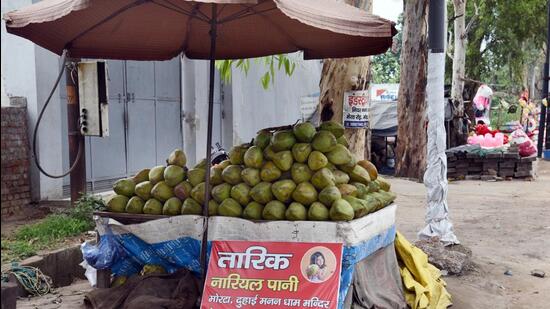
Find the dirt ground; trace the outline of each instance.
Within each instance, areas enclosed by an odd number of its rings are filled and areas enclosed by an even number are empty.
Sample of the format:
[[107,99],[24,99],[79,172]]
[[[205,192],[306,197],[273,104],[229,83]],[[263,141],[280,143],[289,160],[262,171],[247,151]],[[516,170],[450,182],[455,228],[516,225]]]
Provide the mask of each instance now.
[[[470,181],[461,181],[450,183],[448,201],[451,219],[454,225],[455,233],[463,245],[470,247],[477,270],[461,277],[445,277],[449,290],[452,295],[455,309],[478,308],[531,308],[550,308],[550,161],[538,161],[538,178],[534,181],[523,181],[519,180],[498,182]],[[422,184],[399,179],[391,179],[392,188],[397,194],[398,211],[397,220],[397,228],[410,240],[415,240],[417,232],[424,226],[425,190]],[[532,269],[541,269],[546,273],[546,277],[541,279],[530,275]],[[508,270],[512,271],[512,276],[503,275]]]
[[[500,309],[549,308],[550,300],[550,162],[538,161],[538,178],[534,181],[523,181],[519,180],[498,182],[466,181],[453,182],[449,186],[448,202],[456,234],[461,242],[472,250],[476,270],[461,277],[445,277],[449,290],[453,298],[453,309],[487,308]],[[425,190],[423,184],[400,179],[391,179],[392,188],[398,195],[398,206],[397,227],[409,240],[415,241],[417,232],[424,226],[425,201]],[[71,286],[59,289],[56,294],[30,300],[19,300],[18,308],[38,308],[42,309],[65,308],[81,308],[83,294],[90,288],[84,280]],[[541,269],[548,275],[544,278],[539,278],[529,275],[532,269]],[[511,276],[504,274],[507,270],[511,271]]]

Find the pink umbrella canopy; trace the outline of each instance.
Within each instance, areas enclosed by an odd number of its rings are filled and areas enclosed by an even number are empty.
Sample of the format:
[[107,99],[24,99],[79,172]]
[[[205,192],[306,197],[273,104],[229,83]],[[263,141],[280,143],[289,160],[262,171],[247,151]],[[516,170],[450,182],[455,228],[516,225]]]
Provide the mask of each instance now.
[[[202,0],[196,1],[170,0],[45,0],[22,9],[7,13],[4,17],[8,32],[28,39],[59,55],[66,48],[71,57],[138,60],[169,60],[181,53],[192,59],[210,59],[210,28],[215,21],[217,29],[215,59],[249,58],[275,54],[303,51],[305,59],[331,58],[362,56],[382,53],[390,47],[396,31],[392,22],[345,4],[329,0]],[[216,19],[212,19],[212,4],[216,4]]]

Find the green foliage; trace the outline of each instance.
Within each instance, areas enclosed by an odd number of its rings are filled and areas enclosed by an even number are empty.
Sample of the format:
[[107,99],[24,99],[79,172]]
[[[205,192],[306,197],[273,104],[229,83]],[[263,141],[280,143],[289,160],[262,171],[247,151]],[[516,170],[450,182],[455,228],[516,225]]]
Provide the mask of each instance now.
[[36,254],[37,252],[37,247],[32,243],[24,241],[14,241],[7,239],[2,238],[1,245],[1,260],[2,264],[8,262],[25,259]]
[[400,83],[400,63],[399,58],[400,56],[389,51],[384,54],[373,56],[371,61],[372,71],[372,83]]
[[[543,55],[542,51],[546,38],[546,0],[514,1],[484,0],[471,0],[466,3],[466,24],[474,17],[477,5],[478,14],[468,34],[468,43],[466,53],[466,76],[473,79],[489,83],[498,84],[501,88],[515,91],[520,89],[525,82],[525,69],[531,65],[538,63]],[[453,5],[448,5],[449,18],[454,15]],[[449,22],[449,31],[453,32],[453,23]]]
[[59,214],[52,214],[36,223],[24,226],[15,231],[14,235],[10,237],[6,237],[2,236],[2,263],[26,258],[35,255],[38,251],[56,247],[63,243],[66,238],[79,235],[94,228],[94,223],[92,217],[93,211],[105,209],[105,203],[101,198],[93,195],[84,195],[77,201],[76,205],[65,213]]
[[[519,121],[521,117],[521,107],[518,102],[517,98],[509,94],[501,93],[496,93],[493,97],[491,104],[490,118],[492,127],[498,129],[503,125],[509,122],[514,121]],[[511,113],[509,111],[511,106],[516,106],[515,112]]]
[[76,202],[75,207],[69,210],[69,215],[73,218],[79,219],[85,221],[87,220],[91,222],[92,218],[92,213],[95,211],[105,211],[106,207],[105,203],[101,197],[89,194],[85,194]]
[[67,237],[74,236],[93,228],[93,224],[88,220],[84,220],[76,218],[63,214],[53,214],[48,216],[40,222],[20,228],[15,234],[15,240],[26,241],[34,240],[46,244],[50,243],[53,241]]
[[371,58],[372,78],[373,83],[400,83],[400,62],[402,43],[402,31],[401,31],[403,24],[403,15],[402,13],[398,20],[396,27],[399,31],[395,37],[394,37],[396,49],[392,51],[388,51],[384,54],[376,55]]
[[231,76],[232,68],[238,68],[247,75],[250,68],[250,63],[252,59],[257,64],[263,64],[266,69],[266,71],[259,80],[263,88],[267,90],[270,84],[274,84],[275,78],[275,66],[279,71],[283,69],[287,76],[291,76],[295,70],[296,64],[289,56],[282,54],[250,59],[228,60],[217,60],[215,64],[224,82],[231,82]]

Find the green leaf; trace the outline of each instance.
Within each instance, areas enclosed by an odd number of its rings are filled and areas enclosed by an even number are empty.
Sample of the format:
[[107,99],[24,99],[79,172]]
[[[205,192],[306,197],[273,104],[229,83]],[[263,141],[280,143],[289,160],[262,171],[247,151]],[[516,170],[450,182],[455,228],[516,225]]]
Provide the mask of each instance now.
[[289,59],[285,57],[284,60],[285,71],[287,75],[289,74],[290,70],[290,61]]
[[274,63],[275,62],[271,61],[270,66],[270,72],[272,83],[274,83],[275,77]]
[[296,65],[296,64],[294,61],[291,65],[290,73],[289,71],[287,74],[287,75],[291,76],[294,72]]
[[247,75],[250,68],[250,63],[249,59],[246,59],[244,63],[243,67],[245,74],[246,75]]
[[270,80],[270,76],[269,72],[266,72],[261,79],[261,82],[264,89],[267,90],[269,86]]

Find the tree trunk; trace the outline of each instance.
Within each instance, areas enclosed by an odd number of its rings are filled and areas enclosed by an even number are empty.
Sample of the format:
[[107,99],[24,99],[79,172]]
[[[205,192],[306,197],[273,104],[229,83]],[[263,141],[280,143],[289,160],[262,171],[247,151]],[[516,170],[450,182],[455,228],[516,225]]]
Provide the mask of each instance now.
[[451,99],[453,106],[453,116],[451,124],[449,128],[450,138],[450,143],[449,147],[453,147],[465,144],[467,136],[467,130],[465,130],[463,121],[464,113],[464,102],[463,98],[464,84],[463,78],[465,77],[465,56],[467,40],[465,25],[466,3],[467,0],[453,0],[454,10],[454,47],[452,79]]
[[398,125],[396,174],[397,176],[421,179],[426,167],[426,147],[427,143],[426,120],[427,44],[426,40],[428,0],[406,0],[404,4],[403,41],[401,60],[401,71],[398,104]]
[[[320,85],[320,109],[321,121],[333,120],[342,123],[344,92],[354,90],[367,90],[370,79],[370,57],[356,57],[354,58],[332,59],[324,59]],[[354,154],[357,159],[370,158],[370,129],[345,129],[345,135],[348,140],[350,145],[349,149]],[[372,13],[372,0],[346,0],[345,3],[358,7]]]

